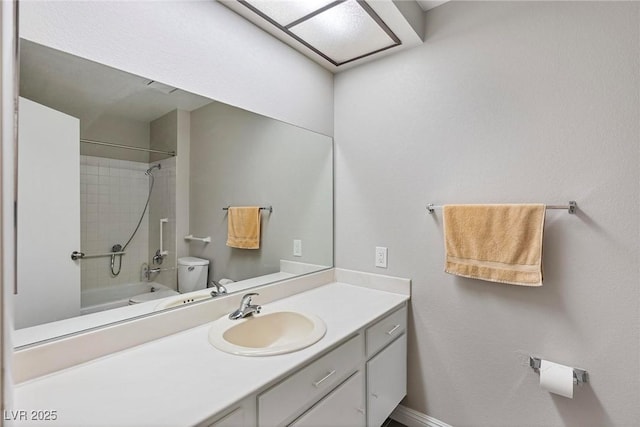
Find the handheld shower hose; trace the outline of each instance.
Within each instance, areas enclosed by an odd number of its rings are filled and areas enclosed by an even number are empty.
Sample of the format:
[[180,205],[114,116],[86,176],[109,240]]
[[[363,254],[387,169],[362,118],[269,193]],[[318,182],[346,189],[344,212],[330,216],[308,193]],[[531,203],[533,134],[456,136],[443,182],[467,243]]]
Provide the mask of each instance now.
[[[132,234],[124,245],[116,244],[111,247],[111,252],[123,252],[125,250],[136,234],[141,224],[148,207],[154,184],[155,178],[153,174],[153,169],[161,169],[161,164],[158,163],[146,170],[145,175],[150,176],[149,190],[145,205],[138,222]],[[110,268],[112,276],[116,277],[120,274],[122,265],[122,254],[113,254],[110,258]],[[115,263],[116,255],[118,258],[118,266],[116,272]]]

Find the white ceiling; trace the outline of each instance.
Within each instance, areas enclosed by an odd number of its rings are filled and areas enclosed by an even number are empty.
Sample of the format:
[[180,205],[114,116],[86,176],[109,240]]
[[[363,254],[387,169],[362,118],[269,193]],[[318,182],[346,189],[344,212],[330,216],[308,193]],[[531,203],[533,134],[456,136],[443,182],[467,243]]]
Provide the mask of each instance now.
[[125,118],[136,121],[149,122],[175,109],[190,111],[211,103],[212,100],[180,90],[169,92],[172,88],[147,79],[31,42],[22,39],[20,49],[20,95],[80,119],[81,131],[90,127],[93,122],[104,116]]

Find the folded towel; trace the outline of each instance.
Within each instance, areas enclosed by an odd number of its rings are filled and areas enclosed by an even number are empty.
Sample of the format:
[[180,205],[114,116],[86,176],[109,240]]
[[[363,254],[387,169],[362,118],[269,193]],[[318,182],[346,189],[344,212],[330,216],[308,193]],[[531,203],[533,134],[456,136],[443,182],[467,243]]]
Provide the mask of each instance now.
[[447,205],[443,206],[445,250],[445,272],[459,276],[509,284],[528,286],[542,286],[542,246],[545,212],[545,206],[540,204],[527,205]]
[[228,231],[227,246],[245,249],[259,249],[260,245],[260,207],[229,207],[228,212]]

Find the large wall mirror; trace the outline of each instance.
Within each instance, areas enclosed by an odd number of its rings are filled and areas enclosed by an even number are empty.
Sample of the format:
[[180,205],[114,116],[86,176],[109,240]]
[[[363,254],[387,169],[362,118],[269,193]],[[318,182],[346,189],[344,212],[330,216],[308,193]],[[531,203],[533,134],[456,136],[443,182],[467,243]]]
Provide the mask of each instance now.
[[[331,267],[333,263],[333,155],[330,137],[243,110],[28,41],[21,40],[18,177],[17,280],[14,345],[20,347],[212,297],[212,283],[224,286],[229,293]],[[258,237],[258,249],[245,249],[226,245],[230,233]],[[233,218],[235,229],[228,231]]]

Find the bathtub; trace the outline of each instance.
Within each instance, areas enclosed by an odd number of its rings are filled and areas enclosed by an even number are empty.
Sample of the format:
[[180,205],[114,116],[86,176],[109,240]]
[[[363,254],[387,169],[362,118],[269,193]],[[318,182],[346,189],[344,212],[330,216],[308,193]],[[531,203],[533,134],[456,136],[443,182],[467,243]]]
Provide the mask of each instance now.
[[81,307],[80,311],[81,315],[85,315],[115,308],[123,307],[129,305],[129,299],[137,295],[152,292],[152,288],[156,291],[171,289],[156,282],[138,282],[140,283],[122,284],[102,288],[86,290],[81,292]]
[[129,305],[129,298],[149,292],[153,286],[156,291],[171,289],[163,285],[155,282],[138,283],[119,285],[107,288],[92,289],[81,293],[81,304],[80,311],[81,315],[52,322],[15,330],[12,336],[13,344],[17,347],[24,346],[98,327],[152,313],[157,305],[158,300],[133,305]]

